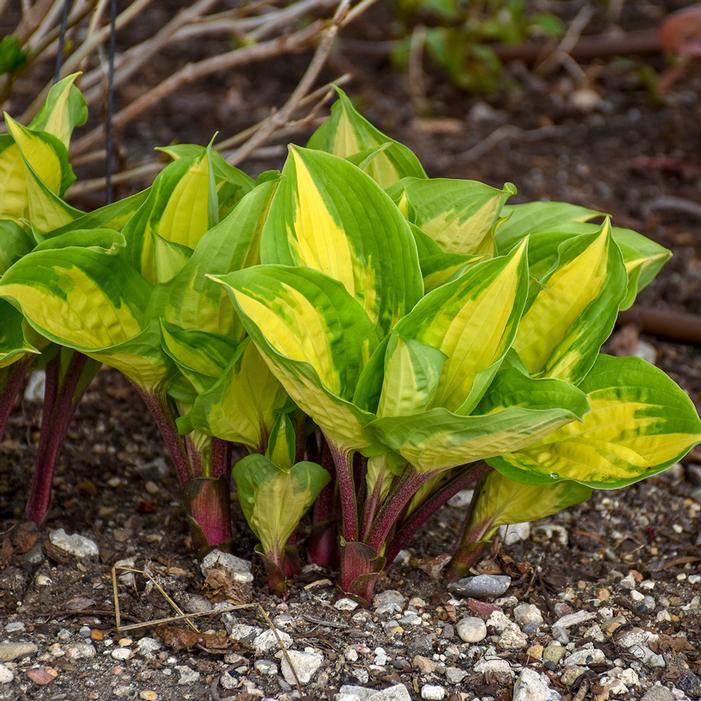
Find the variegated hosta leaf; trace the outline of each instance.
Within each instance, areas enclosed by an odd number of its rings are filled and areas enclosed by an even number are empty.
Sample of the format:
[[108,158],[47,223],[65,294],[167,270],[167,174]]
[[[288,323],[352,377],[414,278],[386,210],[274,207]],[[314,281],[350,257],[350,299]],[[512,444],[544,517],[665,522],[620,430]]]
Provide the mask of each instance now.
[[26,337],[22,314],[4,300],[0,300],[0,369],[8,366],[16,362],[29,353],[38,354],[39,352]]
[[416,247],[409,226],[389,197],[367,176],[346,160],[318,151],[291,147],[263,234],[261,245],[261,261],[265,263],[305,266],[320,271],[342,283],[346,289],[361,305],[371,320],[385,332],[418,301],[424,291]]
[[0,280],[0,297],[5,298],[20,310],[29,324],[41,335],[56,343],[82,352],[124,372],[131,379],[145,387],[153,387],[165,378],[169,371],[169,362],[160,349],[160,328],[148,322],[146,311],[151,288],[131,267],[122,255],[109,253],[96,247],[68,247],[55,249],[38,250],[25,256],[8,270]]
[[[400,410],[403,416],[430,407],[443,407],[452,412],[467,414],[478,402],[512,343],[526,299],[528,280],[525,243],[514,249],[509,255],[474,264],[459,278],[428,293],[407,316],[398,323],[393,333],[403,341],[415,341],[414,352],[410,353],[406,343],[390,343],[385,362],[385,379],[380,407],[389,410]],[[422,346],[437,351],[430,355]]]
[[[424,412],[402,417],[379,418],[367,427],[381,442],[401,455],[419,472],[442,470],[499,455],[516,445],[529,446],[551,433],[564,424],[581,418],[589,408],[584,394],[574,386],[558,380],[533,380],[524,375],[507,377],[500,395],[500,401],[507,404],[503,407],[485,397],[479,408],[490,412],[480,415],[461,416],[441,408],[434,408]],[[520,390],[509,397],[509,386],[513,383]],[[501,372],[494,381],[499,385]]]
[[[216,150],[212,149],[210,153],[211,163],[217,191],[219,218],[223,218],[236,206],[243,196],[252,190],[256,183],[252,178],[242,171],[229,164]],[[165,153],[175,160],[183,158],[197,159],[202,157],[206,150],[203,146],[191,144],[177,144],[156,149]]]
[[346,291],[340,283],[312,269],[263,264],[215,278],[225,286],[239,314],[245,329],[259,348],[271,370],[297,405],[318,424],[330,440],[342,448],[360,450],[370,444],[363,427],[373,416],[350,403],[360,374],[378,344],[377,330],[358,303]]
[[37,131],[23,126],[10,117],[6,112],[3,117],[9,133],[18,148],[25,165],[29,166],[38,179],[54,194],[61,195],[70,184],[75,181],[75,176],[69,163],[66,146],[59,138],[45,131]]
[[68,148],[71,136],[75,127],[81,126],[87,121],[88,113],[86,102],[80,90],[73,84],[80,74],[74,73],[56,82],[51,88],[43,105],[29,126],[34,130],[44,131],[56,137]]
[[446,252],[430,237],[415,225],[411,224],[411,228],[417,247],[425,292],[429,292],[442,284],[459,276],[472,264],[482,259],[478,256],[466,255]]
[[296,450],[296,431],[294,423],[288,414],[281,414],[276,417],[270,436],[267,448],[265,454],[272,463],[285,470],[291,469],[295,462]]
[[243,330],[224,289],[206,276],[219,275],[259,264],[260,235],[275,186],[275,182],[266,182],[256,187],[244,197],[231,213],[204,235],[182,270],[168,283],[155,290],[152,305],[166,319],[182,327],[224,335],[236,340],[243,339]]
[[181,270],[204,233],[218,222],[217,196],[210,156],[211,149],[207,149],[199,158],[181,158],[168,165],[155,180],[144,203],[126,226],[124,231],[133,264],[151,284],[168,282]]
[[146,199],[149,193],[147,189],[79,216],[64,226],[46,233],[46,238],[52,238],[77,229],[86,230],[97,228],[106,228],[121,231]]
[[582,206],[561,202],[530,202],[525,204],[507,205],[501,211],[502,218],[497,226],[495,235],[496,239],[497,250],[502,253],[509,250],[519,241],[525,237],[541,231],[555,231],[571,224],[587,222],[595,218],[603,216],[603,213]]
[[444,252],[465,255],[493,255],[495,251],[493,231],[503,205],[507,198],[515,193],[515,187],[508,182],[501,191],[477,181],[452,179],[405,178],[392,188],[390,193],[404,215],[435,241]]
[[174,324],[161,320],[161,326],[164,350],[175,363],[179,370],[193,385],[198,392],[203,392],[210,388],[215,381],[221,377],[236,351],[236,344],[228,337],[192,329],[184,329]]
[[[628,278],[627,294],[620,308],[625,309],[631,306],[637,294],[653,280],[663,266],[671,256],[671,251],[640,234],[632,230],[618,227],[611,227],[611,234],[622,253]],[[539,282],[549,274],[558,261],[558,250],[562,244],[580,235],[594,235],[600,231],[600,225],[570,222],[557,225],[557,229],[544,229],[529,235],[529,270],[533,280],[532,291],[537,293]]]
[[368,161],[364,169],[381,187],[388,188],[404,177],[426,177],[425,172],[416,156],[404,145],[388,137],[377,129],[366,119],[356,111],[347,95],[337,87],[338,101],[332,106],[330,118],[316,130],[308,142],[308,147],[346,158],[365,152],[377,152]]
[[607,220],[597,234],[580,236],[562,244],[558,250],[559,258],[556,268],[542,279],[539,290],[523,315],[513,346],[527,369],[533,374],[555,377],[579,383],[592,366],[600,348],[613,328],[619,307],[626,293],[627,276],[620,250],[611,237],[610,228]]
[[544,483],[560,480],[570,480],[598,488],[617,488],[648,477],[676,462],[701,439],[701,422],[690,399],[677,385],[660,370],[638,358],[619,358],[601,355],[579,388],[586,393],[591,410],[580,424],[574,421],[525,449],[506,453],[489,461],[491,465],[512,479],[532,483]]
[[8,220],[0,220],[0,275],[6,271],[10,266],[33,248],[34,244],[31,235],[15,222]]
[[588,487],[572,482],[565,481],[546,485],[531,485],[513,481],[498,472],[491,472],[484,480],[479,488],[477,501],[473,509],[465,532],[479,534],[479,543],[491,540],[501,526],[536,520],[550,516],[585,501],[591,496],[592,490]]
[[270,371],[254,344],[247,339],[238,346],[227,366],[216,381],[207,389],[198,394],[194,400],[191,411],[178,425],[184,433],[194,429],[225,440],[244,445],[254,451],[261,452],[265,450],[278,413],[285,407],[289,400],[282,386]]
[[239,461],[233,468],[232,474],[243,513],[251,529],[259,539],[265,555],[274,559],[281,555],[287,542],[304,515],[330,480],[329,473],[318,464],[305,461],[288,468],[276,465],[267,456],[252,454]]

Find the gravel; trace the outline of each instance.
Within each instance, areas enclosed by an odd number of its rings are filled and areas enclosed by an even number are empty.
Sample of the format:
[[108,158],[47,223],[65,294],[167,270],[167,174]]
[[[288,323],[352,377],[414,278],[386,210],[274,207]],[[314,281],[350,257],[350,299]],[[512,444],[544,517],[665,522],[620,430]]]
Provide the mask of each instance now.
[[63,528],[49,531],[49,540],[55,546],[79,559],[86,558],[99,557],[99,549],[95,541],[79,534],[67,534]]
[[511,584],[511,577],[503,575],[489,575],[483,574],[481,575],[466,577],[461,579],[448,585],[448,590],[463,597],[468,597],[485,600],[492,600],[504,594],[509,588]]

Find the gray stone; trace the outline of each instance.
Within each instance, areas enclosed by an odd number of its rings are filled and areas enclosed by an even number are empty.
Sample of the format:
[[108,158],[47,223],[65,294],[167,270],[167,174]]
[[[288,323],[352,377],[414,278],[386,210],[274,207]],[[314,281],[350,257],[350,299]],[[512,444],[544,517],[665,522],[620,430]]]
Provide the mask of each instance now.
[[22,632],[25,630],[25,626],[23,622],[17,621],[12,621],[14,622],[7,623],[5,627],[5,633],[11,633]]
[[482,641],[487,636],[487,630],[485,622],[481,618],[475,617],[463,617],[456,625],[456,632],[463,642],[474,643]]
[[509,650],[515,650],[525,648],[528,644],[528,640],[527,635],[520,630],[515,625],[505,629],[500,636],[497,643],[499,647]]
[[675,701],[675,696],[672,691],[665,687],[660,685],[656,685],[649,689],[642,698],[641,701]]
[[292,643],[292,639],[290,635],[282,631],[275,631],[270,629],[262,632],[253,640],[253,645],[257,654],[265,654],[279,649],[281,643],[287,649]]
[[411,701],[411,697],[405,685],[403,684],[399,684],[377,691],[368,697],[368,701]]
[[0,662],[6,662],[31,655],[37,652],[37,645],[33,643],[20,642],[16,643],[0,643]]
[[457,667],[447,667],[445,671],[445,675],[448,682],[452,684],[460,684],[467,675],[467,672]]
[[514,617],[517,623],[522,626],[531,625],[539,626],[543,624],[543,617],[538,607],[532,604],[522,603],[515,607],[514,612]]
[[406,599],[401,593],[395,590],[386,590],[374,596],[373,601],[373,606],[378,614],[382,615],[402,612]]
[[474,494],[474,490],[461,490],[448,500],[448,505],[454,508],[466,508],[471,502]]
[[352,599],[348,598],[342,598],[335,602],[334,606],[337,610],[346,611],[354,611],[358,606],[358,602]]
[[97,544],[92,540],[79,534],[67,534],[63,528],[49,531],[49,539],[52,544],[77,558],[95,557],[99,557],[99,550]]
[[543,660],[551,662],[556,665],[560,662],[561,659],[565,656],[566,652],[565,648],[560,643],[550,643],[543,651]]
[[596,618],[596,614],[592,612],[582,611],[578,611],[573,613],[562,616],[552,627],[567,628],[592,620]]
[[448,585],[449,591],[464,597],[469,597],[479,599],[491,600],[503,595],[508,589],[511,583],[511,577],[503,575],[489,575],[483,574],[463,578]]
[[584,648],[576,651],[569,655],[564,661],[564,665],[581,665],[585,666],[605,663],[606,659],[605,654],[600,650],[596,648],[588,649]]
[[278,667],[276,662],[272,660],[263,659],[257,660],[254,664],[254,670],[261,674],[266,675],[276,675],[278,671]]
[[235,556],[215,549],[208,553],[201,564],[201,569],[204,576],[206,576],[209,570],[218,567],[224,569],[231,578],[235,581],[243,583],[249,583],[253,581],[253,575],[251,571],[251,562]]
[[367,701],[377,690],[355,685],[343,685],[340,689],[339,693],[335,695],[335,701]]
[[364,687],[352,685],[343,685],[340,689],[339,693],[335,695],[335,701],[366,701],[377,691],[374,689],[369,689]]
[[[297,680],[303,685],[308,683],[316,673],[324,662],[324,657],[320,652],[311,648],[307,648],[302,652],[293,650],[289,650],[286,655],[282,655],[281,668],[284,679],[291,685],[297,684]],[[290,664],[294,667],[294,673]]]
[[186,685],[194,683],[198,681],[200,677],[200,673],[185,665],[175,665],[175,670],[179,673],[178,685]]
[[95,646],[89,642],[82,642],[68,645],[65,649],[65,655],[67,659],[93,658],[96,654]]
[[139,654],[146,656],[151,655],[162,648],[161,642],[151,637],[143,637],[136,642],[136,643]]
[[473,668],[476,673],[486,674],[488,673],[506,675],[513,677],[514,674],[507,660],[497,659],[499,658],[491,660],[483,660],[477,663]]
[[514,686],[512,698],[513,701],[555,701],[560,698],[560,694],[552,690],[539,674],[528,668],[524,668],[521,672]]
[[564,669],[560,679],[563,684],[569,687],[575,684],[579,677],[588,670],[584,667],[579,666],[573,665],[575,666],[566,666]]
[[253,644],[253,642],[263,631],[263,629],[256,626],[247,625],[226,620],[226,614],[223,618],[226,629],[232,639],[249,644]]
[[134,652],[130,648],[126,647],[119,647],[111,652],[111,658],[121,661],[125,661],[129,659],[133,656]]
[[0,664],[0,684],[7,684],[13,681],[14,675],[12,671],[6,666],[4,664]]
[[444,687],[439,685],[424,684],[421,689],[421,698],[428,700],[441,701],[445,696],[446,691]]
[[505,545],[512,545],[529,539],[531,531],[529,522],[524,522],[520,523],[512,524],[502,526],[498,529]]

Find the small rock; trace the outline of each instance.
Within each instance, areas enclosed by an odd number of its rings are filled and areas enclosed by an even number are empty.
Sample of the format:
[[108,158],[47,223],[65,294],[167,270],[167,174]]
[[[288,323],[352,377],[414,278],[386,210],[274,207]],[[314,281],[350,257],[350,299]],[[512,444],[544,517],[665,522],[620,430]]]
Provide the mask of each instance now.
[[379,615],[397,613],[402,612],[406,599],[401,593],[395,590],[386,590],[374,596],[373,601],[373,606]]
[[463,578],[448,585],[448,590],[463,597],[470,597],[478,599],[485,599],[492,600],[504,594],[508,589],[511,583],[511,577],[503,575],[489,575],[484,574]]
[[461,490],[448,500],[448,505],[454,508],[466,508],[471,502],[474,494],[474,490]]
[[553,626],[565,629],[588,621],[596,618],[596,614],[592,612],[582,611],[578,611],[573,613],[562,616]]
[[527,650],[527,654],[529,659],[537,660],[541,660],[543,655],[543,650],[544,650],[543,646],[539,644],[531,645]]
[[445,675],[448,682],[452,684],[460,684],[467,675],[467,672],[457,667],[447,667],[445,671]]
[[566,653],[565,647],[558,643],[550,643],[543,651],[543,660],[548,661],[557,666]]
[[487,636],[487,630],[485,622],[481,618],[473,617],[463,617],[456,625],[456,632],[463,642],[474,643],[482,641]]
[[38,587],[43,587],[50,586],[54,583],[51,578],[43,574],[37,574],[35,581],[35,585]]
[[150,637],[143,637],[136,643],[139,654],[146,657],[151,655],[162,648],[160,641]]
[[96,650],[92,643],[88,642],[81,643],[77,643],[69,645],[65,648],[66,658],[69,659],[80,659],[91,658],[96,655]]
[[10,633],[23,632],[25,629],[25,624],[19,621],[15,621],[7,624],[6,623],[5,630],[6,633]]
[[[300,684],[307,684],[322,665],[324,658],[321,653],[308,647],[304,652],[289,650],[287,655],[283,655],[281,666],[283,676],[287,683],[291,685],[296,684],[298,678]],[[290,662],[294,667],[296,677],[290,665]]]
[[530,523],[526,522],[521,523],[511,524],[500,527],[499,531],[505,545],[509,545],[528,540],[530,536]]
[[405,613],[399,620],[400,625],[404,627],[413,626],[417,626],[422,625],[423,621],[422,617],[417,613],[413,611],[406,611]]
[[386,665],[388,660],[386,652],[383,647],[377,647],[374,652],[375,652],[374,664],[382,667]]
[[438,685],[424,684],[421,689],[421,699],[435,700],[440,701],[445,697],[445,687]]
[[504,649],[511,650],[521,649],[527,646],[528,642],[527,635],[516,627],[507,627],[502,633],[497,642],[498,646]]
[[125,661],[129,659],[133,656],[134,652],[130,648],[124,647],[119,647],[111,652],[111,657],[116,660]]
[[263,659],[257,660],[254,664],[254,670],[261,674],[266,675],[277,675],[278,671],[278,667],[276,662],[272,660]]
[[512,698],[513,701],[553,701],[560,699],[560,695],[551,689],[543,680],[539,674],[528,668],[524,668],[521,672],[514,686]]
[[564,661],[564,665],[580,665],[585,666],[601,664],[606,662],[605,654],[600,650],[596,648],[591,649],[580,649],[569,655]]
[[14,675],[12,671],[4,664],[0,664],[0,684],[7,684],[13,681]]
[[225,614],[223,618],[226,629],[232,639],[243,643],[252,644],[254,640],[263,632],[262,628],[245,624],[235,623],[230,622]]
[[179,675],[178,684],[181,685],[185,685],[197,682],[200,677],[200,673],[185,665],[176,665],[175,668]]
[[253,575],[251,569],[252,565],[250,561],[239,558],[231,554],[222,552],[215,549],[208,553],[201,564],[202,573],[206,577],[209,570],[218,567],[224,569],[233,580],[242,583],[249,583],[253,581]]
[[287,648],[292,645],[292,637],[283,631],[276,631],[269,629],[259,634],[253,641],[253,645],[257,654],[265,654],[276,650],[280,647],[280,643]]
[[641,701],[675,701],[675,695],[667,688],[660,685],[656,685],[649,689],[642,698]]
[[385,632],[388,636],[397,636],[402,634],[405,632],[399,621],[393,619],[389,621],[383,622],[383,628]]
[[32,643],[17,642],[19,643],[0,643],[0,662],[5,662],[31,655],[37,652],[37,644]]
[[411,701],[411,697],[405,685],[403,684],[398,684],[376,692],[367,697],[367,701]]
[[38,403],[43,402],[45,390],[45,370],[35,370],[30,375],[24,391],[24,400],[29,403]]
[[49,531],[49,539],[52,544],[77,558],[95,557],[99,557],[99,550],[97,544],[92,540],[79,534],[67,534],[63,528]]
[[564,668],[564,670],[559,680],[566,686],[571,687],[580,677],[583,674],[588,670],[584,667],[578,666],[569,666]]
[[45,686],[52,682],[59,674],[56,669],[49,667],[41,667],[39,668],[34,668],[27,670],[26,675],[30,680],[39,686]]
[[139,698],[145,701],[157,701],[158,697],[157,691],[149,690],[140,691]]
[[335,695],[335,701],[366,701],[377,691],[374,689],[370,689],[363,687],[351,685],[343,685],[340,689],[339,693]]
[[529,625],[539,626],[543,624],[543,617],[538,607],[532,604],[523,603],[515,607],[514,612],[514,617],[517,623],[522,626]]
[[499,659],[494,659],[492,660],[483,660],[474,665],[474,671],[478,673],[485,674],[507,675],[513,677],[514,674],[507,660]]
[[438,664],[434,661],[424,656],[420,655],[415,655],[412,661],[412,666],[417,669],[423,674],[430,674],[436,671]]
[[352,599],[348,598],[342,598],[335,602],[334,606],[337,610],[344,611],[354,611],[358,606],[358,602]]

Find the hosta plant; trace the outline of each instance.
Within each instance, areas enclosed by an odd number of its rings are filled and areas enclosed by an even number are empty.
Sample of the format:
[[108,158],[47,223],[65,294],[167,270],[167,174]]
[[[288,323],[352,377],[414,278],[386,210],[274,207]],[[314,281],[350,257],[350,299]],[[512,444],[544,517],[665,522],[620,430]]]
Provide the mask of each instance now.
[[367,601],[380,575],[428,519],[458,491],[473,487],[474,497],[448,571],[454,577],[468,570],[501,525],[544,517],[587,499],[593,490],[622,487],[663,470],[701,440],[701,423],[687,395],[659,370],[639,359],[610,357],[600,352],[620,309],[628,307],[669,256],[668,251],[633,231],[617,228],[599,212],[563,203],[507,204],[515,186],[492,187],[477,181],[429,178],[415,154],[374,128],[341,92],[329,118],[304,147],[292,146],[281,172],[266,173],[255,181],[227,164],[211,146],[178,145],[163,149],[172,159],[146,192],[90,214],[74,213],[54,225],[40,220],[41,243],[11,260],[0,281],[0,298],[31,340],[117,368],[134,383],[159,426],[181,482],[185,506],[197,548],[236,546],[230,517],[230,488],[234,489],[275,591],[282,592],[306,553],[316,563],[340,568],[340,588]]

